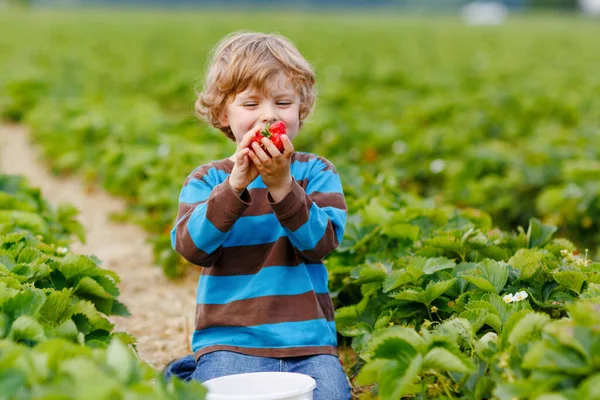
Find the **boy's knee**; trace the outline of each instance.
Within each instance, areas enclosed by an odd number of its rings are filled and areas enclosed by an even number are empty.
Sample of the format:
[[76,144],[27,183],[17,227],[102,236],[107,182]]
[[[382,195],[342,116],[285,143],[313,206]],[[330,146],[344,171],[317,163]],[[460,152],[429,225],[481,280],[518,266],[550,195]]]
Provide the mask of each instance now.
[[317,386],[314,392],[314,400],[348,400],[351,398],[349,381],[344,371],[338,358],[330,355],[321,355],[312,357],[310,361],[304,365],[303,371],[297,371],[310,375],[316,380]]
[[196,367],[196,363],[193,355],[188,355],[178,359],[174,360],[164,367],[163,371],[163,375],[166,380],[169,380],[171,377],[175,377],[179,379],[184,381],[189,380]]
[[314,400],[349,400],[351,397],[349,384],[346,375],[341,371],[332,371],[332,373],[326,374],[322,377],[317,379],[317,386],[314,392]]

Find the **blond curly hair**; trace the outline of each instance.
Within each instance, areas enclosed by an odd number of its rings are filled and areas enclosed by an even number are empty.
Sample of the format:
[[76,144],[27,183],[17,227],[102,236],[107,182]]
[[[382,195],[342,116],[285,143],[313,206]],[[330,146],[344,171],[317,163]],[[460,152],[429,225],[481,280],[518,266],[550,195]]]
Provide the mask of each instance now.
[[227,105],[239,93],[249,88],[265,92],[268,81],[282,71],[286,72],[300,99],[299,115],[300,127],[313,108],[316,95],[314,86],[315,80],[315,75],[311,66],[290,40],[280,35],[251,32],[235,32],[226,36],[213,48],[201,91],[198,91],[198,98],[196,102],[196,112],[198,117],[218,129],[224,132],[229,139],[236,140],[229,126],[222,126],[220,122]]

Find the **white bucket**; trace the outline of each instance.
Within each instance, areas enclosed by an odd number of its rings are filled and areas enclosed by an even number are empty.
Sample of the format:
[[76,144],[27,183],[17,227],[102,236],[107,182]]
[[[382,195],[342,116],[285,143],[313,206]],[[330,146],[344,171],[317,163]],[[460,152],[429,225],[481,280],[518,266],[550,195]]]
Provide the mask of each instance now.
[[203,382],[203,384],[208,390],[207,400],[312,400],[316,382],[313,378],[305,374],[282,372],[258,372],[232,375],[220,377]]

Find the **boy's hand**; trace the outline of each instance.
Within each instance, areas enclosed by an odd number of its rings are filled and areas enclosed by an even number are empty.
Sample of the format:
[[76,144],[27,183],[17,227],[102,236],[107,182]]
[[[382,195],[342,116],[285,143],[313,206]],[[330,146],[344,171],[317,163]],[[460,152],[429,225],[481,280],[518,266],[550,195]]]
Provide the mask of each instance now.
[[284,148],[282,154],[270,139],[264,138],[260,141],[266,148],[269,154],[264,151],[258,143],[253,143],[249,156],[258,170],[274,201],[278,202],[285,197],[291,189],[292,179],[290,171],[291,160],[294,148],[290,140],[287,135],[282,135],[281,138]]
[[253,181],[258,177],[259,171],[256,165],[252,162],[248,156],[250,151],[248,148],[255,135],[256,128],[254,128],[244,135],[240,143],[238,144],[235,156],[235,163],[229,178],[230,186],[239,194]]

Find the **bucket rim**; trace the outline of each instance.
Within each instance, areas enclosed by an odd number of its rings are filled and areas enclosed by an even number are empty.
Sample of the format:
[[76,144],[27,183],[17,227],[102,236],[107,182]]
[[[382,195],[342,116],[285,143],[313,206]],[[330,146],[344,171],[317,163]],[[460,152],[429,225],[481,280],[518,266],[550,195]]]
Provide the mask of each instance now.
[[[256,372],[237,374],[227,375],[205,381],[203,385],[211,381],[234,376],[245,375],[245,376],[252,375],[293,375],[307,377],[307,382],[311,383],[304,388],[285,391],[280,391],[275,393],[269,394],[243,395],[245,400],[276,400],[282,397],[289,397],[313,390],[316,388],[316,382],[314,378],[306,374],[291,372],[272,372],[265,371],[261,372]],[[241,395],[219,394],[213,393],[212,395],[217,396],[219,400],[239,400]],[[207,400],[211,400],[210,390],[207,394]],[[298,393],[299,389],[303,392]]]

